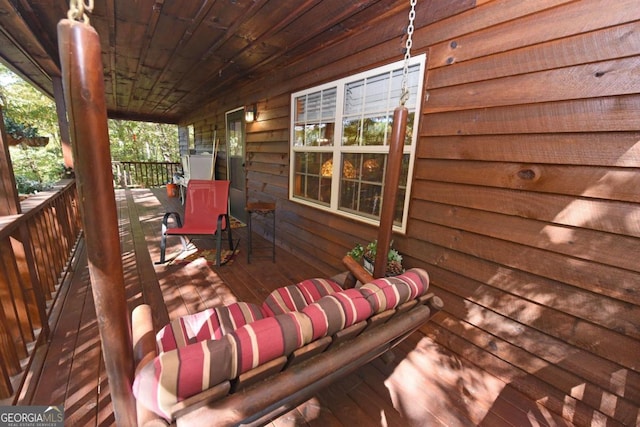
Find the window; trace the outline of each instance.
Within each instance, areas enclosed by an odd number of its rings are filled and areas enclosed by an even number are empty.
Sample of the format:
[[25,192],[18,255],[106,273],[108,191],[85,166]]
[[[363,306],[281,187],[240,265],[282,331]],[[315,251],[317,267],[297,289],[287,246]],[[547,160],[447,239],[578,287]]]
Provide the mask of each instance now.
[[[384,181],[395,108],[399,105],[404,61],[395,63],[337,81],[292,94],[290,200],[302,203],[374,224],[378,224],[384,190]],[[411,59],[407,84],[410,92],[409,99],[405,105],[409,111],[400,184],[393,227],[400,231],[405,232],[409,201],[410,187],[417,133],[416,111],[420,111],[420,99],[425,63],[425,54]]]

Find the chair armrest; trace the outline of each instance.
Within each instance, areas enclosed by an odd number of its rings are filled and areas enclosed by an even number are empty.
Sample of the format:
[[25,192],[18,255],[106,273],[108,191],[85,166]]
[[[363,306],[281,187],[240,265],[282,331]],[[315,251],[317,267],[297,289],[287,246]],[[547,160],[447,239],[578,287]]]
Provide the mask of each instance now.
[[164,214],[162,221],[162,231],[165,232],[168,224],[168,220],[170,217],[174,217],[176,223],[178,228],[182,228],[182,222],[180,216],[178,212],[168,212]]

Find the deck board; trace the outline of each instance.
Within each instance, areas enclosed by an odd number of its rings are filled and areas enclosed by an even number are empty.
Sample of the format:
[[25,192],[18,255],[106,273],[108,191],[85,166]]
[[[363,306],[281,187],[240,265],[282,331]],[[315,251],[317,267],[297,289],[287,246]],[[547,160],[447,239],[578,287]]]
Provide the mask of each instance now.
[[[340,380],[281,417],[270,422],[269,426],[439,426],[506,425],[520,425],[533,415],[532,425],[545,418],[538,407],[494,377],[436,344],[418,331],[394,350],[395,360],[385,362],[378,359]],[[238,300],[259,303],[275,288],[313,277],[326,277],[322,272],[279,247],[274,264],[269,257],[254,257],[249,265],[246,258],[247,227],[234,229],[234,235],[240,239],[239,253],[231,264],[216,268],[199,259],[188,264],[154,265],[153,261],[159,258],[159,233],[162,215],[167,211],[181,209],[177,199],[169,199],[163,189],[116,190],[126,291],[129,309],[145,301],[154,307],[154,322],[158,323],[220,304],[227,304]],[[59,291],[67,297],[58,301],[60,317],[52,329],[51,341],[40,368],[34,366],[33,383],[27,385],[29,399],[21,404],[54,404],[64,402],[67,425],[86,425],[109,426],[115,423],[98,335],[98,330],[86,263],[86,253],[83,248],[78,251],[78,264],[67,288]],[[168,241],[167,255],[175,253],[181,248],[179,239]],[[256,234],[252,237],[258,245],[269,245],[268,241]],[[198,247],[212,247],[213,241],[195,241]]]
[[[37,371],[33,378],[36,383],[28,402],[21,402],[22,404],[37,405],[58,405],[65,401],[67,389],[67,385],[72,386],[70,383],[75,379],[70,377],[75,349],[78,345],[78,331],[82,330],[84,321],[82,315],[87,296],[90,292],[88,272],[86,265],[86,252],[83,246],[78,253],[79,260],[68,290],[64,298],[56,301],[62,305],[59,319],[51,331],[50,344],[47,349],[46,355],[41,370]],[[95,311],[92,316],[95,320]]]

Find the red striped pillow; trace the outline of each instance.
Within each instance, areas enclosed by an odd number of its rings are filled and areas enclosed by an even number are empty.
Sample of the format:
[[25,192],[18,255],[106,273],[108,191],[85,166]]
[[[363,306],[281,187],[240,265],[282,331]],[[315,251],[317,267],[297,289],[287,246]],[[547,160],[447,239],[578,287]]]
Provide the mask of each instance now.
[[262,309],[266,317],[293,311],[300,311],[309,304],[314,302],[322,297],[343,290],[334,280],[316,278],[306,280],[297,284],[279,288],[273,291],[265,300],[262,306]]
[[312,339],[315,340],[335,333],[360,321],[365,320],[372,315],[372,309],[370,304],[360,291],[356,289],[347,289],[324,297],[304,308],[302,312],[310,318],[313,329]]
[[249,370],[282,356],[287,356],[295,350],[311,341],[311,327],[310,320],[300,312],[290,312],[272,317],[267,317],[239,328],[228,335],[235,357],[231,367],[232,377],[235,377]]
[[176,403],[227,380],[232,378],[231,362],[236,359],[228,339],[203,341],[170,351],[159,354],[153,361],[142,368],[134,380],[133,393],[138,401],[147,408],[168,420],[172,418],[171,409]]
[[208,309],[198,313],[181,317],[173,320],[156,334],[156,339],[159,351],[164,352],[183,347],[196,342],[212,339],[218,340],[228,333],[246,324],[264,318],[260,307],[251,303],[238,302],[227,305]]
[[403,303],[416,298],[426,293],[429,285],[429,276],[425,270],[417,268],[413,268],[398,276],[376,279],[358,288],[361,293],[365,296],[371,305],[374,313],[379,313],[386,310],[394,308]]

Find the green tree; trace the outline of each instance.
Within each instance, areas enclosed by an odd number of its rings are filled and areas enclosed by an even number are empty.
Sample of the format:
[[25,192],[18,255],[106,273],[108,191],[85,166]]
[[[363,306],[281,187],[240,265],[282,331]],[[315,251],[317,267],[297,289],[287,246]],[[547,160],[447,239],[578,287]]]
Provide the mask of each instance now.
[[111,156],[114,161],[144,161],[167,162],[176,162],[180,160],[178,140],[178,129],[176,125],[116,120],[109,120],[109,128],[111,152]]
[[[20,78],[0,63],[0,101],[3,106],[3,113],[17,123],[37,128],[39,135],[49,137],[50,141],[46,147],[29,147],[25,145],[10,147],[10,153],[19,192],[25,194],[48,188],[62,177],[64,172],[61,144],[59,133],[55,103],[49,98]],[[116,120],[109,120],[108,124],[112,161],[179,161],[178,129],[176,125]]]
[[62,154],[57,123],[57,117],[54,102],[20,78],[0,63],[0,96],[3,107],[3,114],[15,122],[25,126],[36,128],[39,136],[49,137],[49,144],[44,147],[29,147],[23,144],[10,148],[10,153],[19,191],[23,193],[30,193],[47,188],[60,179],[64,170],[62,160]]

